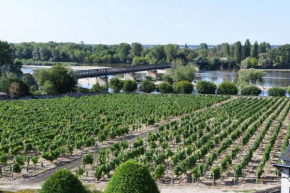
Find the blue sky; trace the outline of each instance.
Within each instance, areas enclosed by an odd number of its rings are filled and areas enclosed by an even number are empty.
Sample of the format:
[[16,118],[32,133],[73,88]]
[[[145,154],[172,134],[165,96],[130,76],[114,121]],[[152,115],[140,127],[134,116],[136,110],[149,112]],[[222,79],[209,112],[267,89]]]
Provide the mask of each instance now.
[[224,42],[232,43],[239,40],[243,42],[248,38],[252,42],[256,40],[260,42],[265,41],[269,42],[274,45],[290,43],[290,0],[0,0],[0,39],[11,42],[28,42],[30,41],[41,42],[53,41],[58,42],[76,42],[114,44],[124,42],[130,43],[135,42],[139,42],[143,44],[166,44],[170,43],[185,44],[197,44],[204,42],[211,44],[216,44]]

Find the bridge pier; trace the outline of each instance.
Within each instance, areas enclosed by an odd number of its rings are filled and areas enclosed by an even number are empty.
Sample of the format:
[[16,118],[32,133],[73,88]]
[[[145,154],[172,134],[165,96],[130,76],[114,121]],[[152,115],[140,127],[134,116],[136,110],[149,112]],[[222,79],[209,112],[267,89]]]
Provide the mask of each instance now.
[[135,81],[136,80],[136,76],[135,72],[131,73],[125,73],[124,76],[124,80],[134,80]]
[[157,69],[153,70],[147,71],[147,76],[154,78],[152,79],[157,79]]
[[96,77],[96,82],[99,83],[100,86],[108,86],[109,82],[108,81],[108,76],[104,76],[106,77]]

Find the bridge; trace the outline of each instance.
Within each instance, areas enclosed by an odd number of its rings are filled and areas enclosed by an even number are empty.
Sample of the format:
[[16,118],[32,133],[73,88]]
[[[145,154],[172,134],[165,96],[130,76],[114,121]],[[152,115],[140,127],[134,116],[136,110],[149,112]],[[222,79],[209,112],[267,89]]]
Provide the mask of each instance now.
[[105,77],[109,75],[122,74],[133,73],[143,71],[152,71],[156,72],[159,69],[167,69],[171,67],[171,64],[154,64],[150,65],[143,65],[133,66],[129,66],[118,68],[112,68],[100,69],[84,70],[80,70],[75,72],[77,73],[76,75],[78,79],[85,78],[97,77],[101,77],[103,76]]
[[147,71],[148,76],[150,76],[154,78],[157,78],[157,70],[160,69],[167,69],[171,67],[171,64],[153,64],[151,65],[147,65],[129,66],[118,68],[109,68],[101,69],[83,70],[75,71],[78,79],[87,78],[93,78],[95,77],[97,81],[100,85],[108,85],[108,75],[124,74],[124,79],[136,80],[135,72]]

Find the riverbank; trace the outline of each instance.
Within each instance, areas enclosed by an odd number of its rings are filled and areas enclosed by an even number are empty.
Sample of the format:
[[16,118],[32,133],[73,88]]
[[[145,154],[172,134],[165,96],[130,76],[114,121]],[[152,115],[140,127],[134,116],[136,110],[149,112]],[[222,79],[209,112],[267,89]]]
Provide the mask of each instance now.
[[[83,70],[98,69],[107,69],[111,67],[107,67],[93,66],[67,66],[69,67],[73,70]],[[23,65],[22,68],[41,68],[48,69],[52,67],[53,66],[35,66],[27,65]]]

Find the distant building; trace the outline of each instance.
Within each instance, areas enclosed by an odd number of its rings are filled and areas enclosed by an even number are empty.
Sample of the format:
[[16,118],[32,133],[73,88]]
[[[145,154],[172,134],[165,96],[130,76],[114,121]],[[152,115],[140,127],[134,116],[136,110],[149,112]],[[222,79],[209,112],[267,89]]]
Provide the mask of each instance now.
[[281,158],[282,164],[274,164],[273,166],[277,168],[281,174],[281,193],[290,193],[290,144],[285,151],[281,156]]

